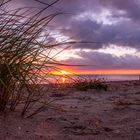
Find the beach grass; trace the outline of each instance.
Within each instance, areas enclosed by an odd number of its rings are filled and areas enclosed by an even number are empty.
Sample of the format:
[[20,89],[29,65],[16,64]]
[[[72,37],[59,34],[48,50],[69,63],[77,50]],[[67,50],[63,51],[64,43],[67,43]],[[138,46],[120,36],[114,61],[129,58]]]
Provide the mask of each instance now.
[[83,79],[79,79],[74,82],[73,85],[74,88],[81,91],[85,91],[89,89],[106,90],[104,91],[106,91],[108,87],[108,86],[103,79],[96,79],[90,80],[85,78]]
[[[3,0],[0,4],[0,64],[0,111],[4,112],[8,110],[13,111],[20,106],[21,116],[25,116],[28,114],[34,114],[40,109],[47,105],[48,105],[48,101],[43,99],[42,87],[40,85],[41,82],[44,81],[49,83],[50,81],[46,78],[51,72],[59,63],[52,57],[50,57],[50,52],[56,47],[60,47],[62,44],[55,41],[51,42],[48,28],[47,28],[50,23],[54,18],[63,12],[56,12],[50,13],[46,16],[42,16],[43,12],[50,8],[58,1],[45,5],[45,8],[39,9],[31,8],[19,8],[12,10],[7,8],[11,1],[7,1]],[[32,109],[35,112],[31,112]],[[61,43],[64,44],[64,42]]]

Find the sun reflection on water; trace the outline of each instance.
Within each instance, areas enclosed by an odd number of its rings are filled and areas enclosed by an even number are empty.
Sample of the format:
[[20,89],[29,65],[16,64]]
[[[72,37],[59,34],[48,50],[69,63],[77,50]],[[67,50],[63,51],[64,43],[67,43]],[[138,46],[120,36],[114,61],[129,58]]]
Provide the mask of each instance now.
[[62,83],[65,83],[66,82],[66,78],[64,77],[62,77]]

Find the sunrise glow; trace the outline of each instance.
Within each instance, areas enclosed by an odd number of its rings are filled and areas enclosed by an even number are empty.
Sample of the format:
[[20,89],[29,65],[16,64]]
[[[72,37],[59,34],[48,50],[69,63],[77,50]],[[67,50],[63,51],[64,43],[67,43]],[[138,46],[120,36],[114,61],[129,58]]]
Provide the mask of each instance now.
[[[109,75],[110,74],[116,74],[114,75],[119,74],[135,74],[139,75],[140,74],[140,70],[136,70],[132,69],[133,70],[129,69],[121,69],[115,70],[117,69],[112,70],[110,69],[106,70],[108,69],[102,70],[98,69],[100,70],[89,70],[91,69],[87,70],[78,70],[80,69],[75,67],[71,68],[62,67],[62,69],[66,69],[59,72],[55,71],[54,70],[53,74],[63,75],[76,74],[105,74]],[[68,72],[69,71],[71,72]]]
[[111,74],[115,74],[113,75],[120,74],[140,74],[140,70],[93,70],[89,71],[82,71],[77,73],[82,74],[109,74],[107,75]]

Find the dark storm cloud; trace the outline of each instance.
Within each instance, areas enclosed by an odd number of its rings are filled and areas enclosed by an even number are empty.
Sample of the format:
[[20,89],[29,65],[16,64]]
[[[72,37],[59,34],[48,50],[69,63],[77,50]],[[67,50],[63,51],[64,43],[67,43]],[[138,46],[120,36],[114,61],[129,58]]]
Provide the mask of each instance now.
[[114,7],[115,8],[118,10],[121,10],[126,12],[126,16],[134,20],[140,20],[140,13],[139,15],[140,11],[140,1],[138,0],[100,0],[100,2],[102,5],[111,7],[112,5],[112,11]]
[[[64,0],[62,0],[56,5],[65,11],[73,13],[72,15],[68,15],[67,17],[64,16],[57,19],[56,25],[60,26],[63,30],[62,31],[63,34],[71,37],[77,40],[84,40],[96,42],[101,42],[101,44],[97,44],[83,45],[80,44],[75,46],[76,47],[89,48],[96,49],[101,47],[105,45],[114,44],[122,46],[127,46],[134,47],[139,49],[140,45],[140,26],[139,22],[134,22],[140,20],[140,2],[135,0],[124,0],[126,1],[118,0],[90,0],[86,1],[78,0],[77,1],[73,0],[68,1]],[[96,14],[100,13],[103,9],[107,9],[109,10],[111,14],[108,18],[112,19],[112,22],[116,21],[116,23],[114,24],[105,24],[97,22],[96,19],[91,19],[91,17],[86,16],[81,19],[79,19],[73,18],[89,10],[89,14]],[[120,10],[124,12],[125,13],[120,13]]]
[[[76,47],[89,48],[96,49],[109,44],[115,44],[123,46],[128,46],[132,47],[139,48],[140,42],[140,26],[139,22],[135,22],[136,20],[139,21],[140,17],[140,2],[137,0],[83,0],[60,0],[60,1],[56,3],[53,7],[48,9],[44,14],[48,14],[48,11],[63,11],[70,14],[62,15],[58,16],[55,21],[56,22],[52,22],[52,25],[60,29],[62,34],[81,41],[82,40],[97,42],[101,42],[101,45],[97,44],[83,45],[80,44],[75,46]],[[108,20],[112,20],[112,24],[105,24],[102,22],[99,23],[96,18],[97,18],[102,18],[101,17],[97,15],[101,12],[104,12],[103,9],[107,9],[110,13],[111,15],[107,16]],[[21,2],[22,5],[29,6],[44,7],[45,5],[35,1],[36,0],[18,0],[18,3]],[[78,19],[77,16],[85,13],[88,12],[89,16],[88,15]],[[42,2],[47,3],[51,3],[55,1],[56,0],[41,0]],[[95,18],[91,18],[92,13],[98,16]],[[120,10],[124,12],[125,13],[120,13]],[[13,2],[17,1],[17,0],[13,0]],[[115,25],[113,22],[115,22],[116,21]]]
[[[132,47],[139,48],[140,42],[140,26],[132,22],[128,22],[127,24],[123,22],[119,22],[118,24],[112,25],[107,25],[99,24],[95,21],[93,21],[89,19],[86,20],[81,22],[77,21],[75,21],[71,22],[70,27],[71,27],[67,33],[66,35],[71,36],[72,36],[78,40],[85,40],[97,42],[101,42],[101,44],[97,44],[97,47],[101,47],[104,45],[114,44],[122,46],[128,46]],[[85,44],[85,48],[87,48],[89,47],[93,49],[96,49],[96,46],[92,44],[90,46],[86,46]],[[66,33],[65,31],[64,34]],[[80,45],[79,47],[81,47]]]
[[[122,46],[128,46],[138,48],[140,47],[140,26],[139,22],[134,22],[140,20],[140,2],[135,0],[124,0],[126,1],[118,0],[101,0],[95,3],[94,2],[89,0],[88,3],[89,4],[85,9],[93,12],[97,13],[101,10],[97,10],[97,9],[106,8],[110,11],[112,15],[109,17],[113,20],[119,21],[115,24],[113,24],[107,25],[102,23],[98,23],[97,24],[96,19],[92,19],[87,16],[84,17],[84,20],[77,20],[72,19],[69,23],[70,28],[69,29],[69,36],[71,36],[78,39],[79,40],[86,40],[91,41],[100,42],[103,44],[101,45],[96,45],[98,46],[92,45],[89,46],[85,45],[81,47],[88,47],[95,49],[102,46],[110,44],[114,44]],[[91,9],[93,8],[96,6],[95,5],[97,6],[96,10]],[[81,1],[81,6],[85,3]],[[120,11],[121,9],[121,12],[125,12],[123,14],[119,13]],[[85,4],[86,5],[87,0]]]

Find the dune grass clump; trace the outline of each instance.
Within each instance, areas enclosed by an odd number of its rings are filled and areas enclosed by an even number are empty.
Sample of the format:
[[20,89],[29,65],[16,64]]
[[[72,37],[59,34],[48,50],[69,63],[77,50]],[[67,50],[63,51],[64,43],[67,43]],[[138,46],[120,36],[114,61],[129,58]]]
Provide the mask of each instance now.
[[102,80],[101,79],[93,80],[83,79],[79,79],[81,80],[76,80],[78,81],[74,82],[73,87],[78,90],[83,91],[85,91],[89,89],[90,89],[105,90],[106,91],[108,87],[106,83]]
[[54,41],[52,43],[51,41],[49,33],[47,26],[55,17],[62,13],[55,12],[42,17],[42,13],[49,8],[59,0],[57,0],[50,4],[46,4],[45,8],[41,9],[27,8],[20,8],[12,10],[7,9],[7,5],[11,2],[4,0],[0,2],[0,112],[4,112],[8,110],[13,111],[19,109],[21,113],[21,116],[32,116],[32,114],[36,114],[39,110],[48,105],[47,101],[43,98],[44,94],[40,85],[41,82],[49,82],[50,81],[46,78],[53,68],[59,63],[52,58],[49,54],[53,48],[62,45]]

